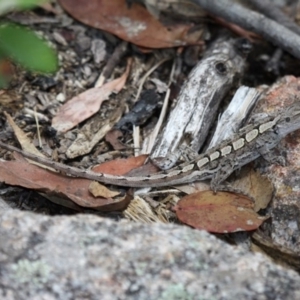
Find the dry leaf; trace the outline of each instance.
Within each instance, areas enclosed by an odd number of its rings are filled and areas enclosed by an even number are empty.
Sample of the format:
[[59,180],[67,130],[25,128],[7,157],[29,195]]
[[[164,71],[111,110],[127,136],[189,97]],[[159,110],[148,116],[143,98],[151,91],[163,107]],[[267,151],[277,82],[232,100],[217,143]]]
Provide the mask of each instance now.
[[248,166],[249,167],[244,167],[238,175],[238,179],[237,179],[230,183],[233,188],[242,191],[247,195],[252,197],[255,201],[254,211],[258,212],[260,210],[266,208],[272,199],[273,192],[274,188],[270,180],[266,176],[262,176],[258,171],[254,171],[252,167]]
[[[134,169],[133,169],[127,173],[126,172],[126,176],[147,176],[151,174],[154,174],[160,171],[161,171],[158,167],[153,164],[154,163],[149,162],[149,163],[139,166]],[[140,157],[145,155],[141,155],[137,157]],[[146,156],[148,156],[147,154]]]
[[89,188],[90,193],[95,197],[113,198],[114,197],[120,194],[120,192],[112,191],[107,188],[103,185],[98,182],[94,181],[90,183]]
[[[12,128],[16,137],[24,151],[28,152],[40,157],[46,158],[46,156],[41,153],[33,144],[31,140],[27,137],[26,133],[21,130],[17,125],[12,118],[8,113],[4,112],[8,122]],[[37,162],[27,159],[26,160],[31,162],[31,163],[41,167],[55,172],[55,169],[51,168],[52,167],[45,166]]]
[[[185,23],[173,25],[165,26],[149,13],[146,8],[136,3],[132,3],[130,9],[125,0],[88,0],[90,1],[80,0],[75,1],[69,0],[60,0],[60,3],[67,12],[75,18],[86,24],[109,32],[116,35],[122,39],[143,47],[150,48],[157,48],[176,47],[184,45],[204,44],[200,38],[204,31],[198,27]],[[194,34],[198,31],[198,34]]]
[[181,191],[186,194],[193,194],[198,192],[210,190],[210,185],[209,181],[198,181],[200,182],[195,182],[181,185],[175,186],[174,187],[180,191]]
[[203,229],[210,232],[223,233],[242,231],[250,231],[258,228],[267,217],[262,217],[255,213],[253,209],[253,202],[245,196],[226,192],[219,192],[215,194],[211,191],[204,191],[189,195],[181,199],[175,207],[176,214],[179,220],[184,223],[198,229]]
[[26,133],[21,130],[17,125],[12,118],[8,113],[4,112],[8,122],[12,128],[16,137],[19,142],[21,146],[24,151],[29,152],[36,155],[36,156],[45,157],[42,153],[40,153],[32,143],[32,141],[27,137]]
[[60,174],[49,171],[28,163],[24,160],[12,161],[6,161],[0,160],[0,181],[10,185],[17,185],[42,192],[59,194],[67,197],[77,204],[84,207],[93,208],[105,211],[116,210],[122,210],[126,208],[130,200],[127,196],[120,199],[104,198],[96,198],[91,195],[88,190],[91,181],[86,179],[67,177]]
[[126,158],[128,159],[118,159],[106,162],[96,166],[91,169],[95,172],[97,172],[104,173],[112,175],[123,175],[131,171],[132,170],[137,168],[143,165],[148,155],[139,155],[141,156]]
[[128,76],[131,64],[131,60],[128,61],[125,73],[120,77],[103,85],[104,86],[92,88],[76,96],[63,105],[57,115],[53,118],[52,123],[52,127],[61,132],[65,132],[69,130],[83,121],[90,117],[98,111],[103,101],[107,100],[112,93],[116,93],[120,91],[124,86]]
[[105,139],[113,148],[115,150],[122,150],[126,148],[126,145],[123,144],[119,139],[119,138],[123,137],[123,134],[121,130],[117,129],[112,129],[106,134]]

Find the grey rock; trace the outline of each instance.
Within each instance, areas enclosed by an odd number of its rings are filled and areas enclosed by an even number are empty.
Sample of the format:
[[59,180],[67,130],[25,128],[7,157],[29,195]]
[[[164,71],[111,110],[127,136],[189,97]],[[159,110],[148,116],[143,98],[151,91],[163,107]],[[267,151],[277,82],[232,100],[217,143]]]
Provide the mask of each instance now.
[[300,279],[297,273],[276,265],[263,255],[251,253],[228,245],[205,232],[195,230],[182,226],[156,224],[152,225],[132,223],[125,221],[116,222],[91,215],[80,215],[69,217],[51,217],[13,210],[3,210],[0,217],[0,299],[50,299],[61,300],[88,299],[203,299],[300,299]]

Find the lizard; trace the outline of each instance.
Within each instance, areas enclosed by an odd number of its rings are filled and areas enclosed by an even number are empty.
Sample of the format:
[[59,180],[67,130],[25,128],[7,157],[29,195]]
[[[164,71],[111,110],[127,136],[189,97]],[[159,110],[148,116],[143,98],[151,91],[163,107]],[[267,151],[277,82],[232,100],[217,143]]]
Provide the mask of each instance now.
[[192,161],[183,163],[176,166],[171,169],[146,176],[118,176],[100,173],[69,166],[46,158],[40,157],[0,141],[0,147],[4,148],[10,151],[18,152],[26,158],[74,177],[80,177],[108,184],[131,187],[161,187],[182,184],[211,179],[211,190],[217,191],[219,184],[225,180],[236,170],[261,156],[267,160],[273,162],[279,162],[281,157],[275,157],[270,154],[270,150],[276,147],[283,137],[300,128],[300,102],[296,102],[289,107],[273,115],[260,120],[251,125],[244,127],[230,139],[224,141],[217,146],[198,156]]

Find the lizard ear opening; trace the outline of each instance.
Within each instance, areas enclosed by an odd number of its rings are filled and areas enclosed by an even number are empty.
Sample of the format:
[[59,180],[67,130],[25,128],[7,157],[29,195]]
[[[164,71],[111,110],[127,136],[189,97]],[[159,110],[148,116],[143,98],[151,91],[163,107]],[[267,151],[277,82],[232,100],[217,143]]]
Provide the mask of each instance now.
[[290,117],[286,117],[285,120],[286,122],[290,122],[291,121]]

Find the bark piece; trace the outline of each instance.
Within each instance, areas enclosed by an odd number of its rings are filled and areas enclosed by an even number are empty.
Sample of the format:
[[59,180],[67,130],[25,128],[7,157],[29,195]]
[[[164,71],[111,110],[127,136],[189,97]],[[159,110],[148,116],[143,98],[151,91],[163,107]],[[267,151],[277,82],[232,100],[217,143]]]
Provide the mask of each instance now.
[[224,140],[230,138],[234,134],[242,127],[243,123],[251,111],[259,97],[260,93],[257,89],[244,86],[241,86],[237,91],[234,96],[229,105],[222,115],[218,123],[212,139],[208,148],[209,149],[216,146]]
[[162,135],[159,139],[151,156],[152,161],[162,169],[167,169],[173,166],[176,162],[180,155],[178,148],[180,144],[184,144],[198,152],[205,140],[209,129],[216,115],[220,102],[229,90],[234,84],[237,77],[241,76],[244,70],[245,64],[245,54],[240,48],[246,46],[241,39],[229,39],[224,37],[217,40],[204,55],[203,59],[199,62],[191,72],[178,97],[178,101],[169,118]]

